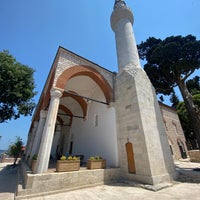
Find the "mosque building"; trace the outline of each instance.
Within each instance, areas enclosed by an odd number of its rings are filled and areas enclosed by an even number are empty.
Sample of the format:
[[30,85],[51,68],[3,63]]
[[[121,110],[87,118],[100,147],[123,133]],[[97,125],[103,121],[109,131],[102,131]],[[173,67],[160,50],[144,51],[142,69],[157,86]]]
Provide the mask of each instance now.
[[[170,182],[174,179],[176,175],[173,159],[187,158],[187,151],[185,143],[185,139],[176,111],[168,106],[158,102],[154,89],[149,79],[141,66],[139,58],[133,30],[134,17],[132,11],[123,0],[115,0],[113,11],[110,20],[112,29],[115,34],[118,66],[118,73],[112,72],[62,47],[59,47],[34,114],[28,137],[25,160],[27,164],[31,164],[31,159],[36,153],[37,157],[36,168],[34,174],[28,174],[24,163],[23,165],[22,174],[24,174],[26,184],[25,188],[30,194],[47,192],[51,190],[63,190],[68,189],[72,186],[75,188],[112,181],[123,180],[135,181],[151,185],[156,185]],[[84,164],[91,155],[101,155],[106,161],[106,168],[99,171],[86,170],[77,172],[48,174],[50,160],[56,160],[62,155],[81,155],[83,159]],[[44,180],[48,180],[51,184],[45,185],[45,190],[42,186]],[[77,177],[72,173],[80,173]],[[100,181],[94,182],[98,177]],[[62,177],[65,177],[65,183]]]

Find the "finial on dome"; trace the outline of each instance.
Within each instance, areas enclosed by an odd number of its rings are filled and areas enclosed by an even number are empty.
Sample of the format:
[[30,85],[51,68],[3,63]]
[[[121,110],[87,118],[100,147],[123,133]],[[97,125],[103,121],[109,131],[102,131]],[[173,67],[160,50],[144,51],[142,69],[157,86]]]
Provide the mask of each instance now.
[[116,8],[126,6],[126,4],[124,0],[115,0],[114,8]]

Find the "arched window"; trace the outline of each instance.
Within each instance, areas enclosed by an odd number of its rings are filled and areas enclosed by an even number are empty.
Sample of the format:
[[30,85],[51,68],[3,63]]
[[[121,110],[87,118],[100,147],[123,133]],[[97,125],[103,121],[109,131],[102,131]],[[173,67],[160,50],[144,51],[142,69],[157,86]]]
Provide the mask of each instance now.
[[172,122],[173,128],[175,131],[175,132],[177,136],[179,132],[176,124],[173,120]]

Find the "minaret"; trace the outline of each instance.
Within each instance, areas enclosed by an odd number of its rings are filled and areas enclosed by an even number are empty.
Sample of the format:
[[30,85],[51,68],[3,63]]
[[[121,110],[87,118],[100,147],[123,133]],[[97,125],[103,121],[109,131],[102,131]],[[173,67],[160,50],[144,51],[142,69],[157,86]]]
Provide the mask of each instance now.
[[116,100],[115,104],[117,120],[117,133],[119,153],[119,162],[122,176],[131,180],[138,181],[151,185],[155,185],[166,182],[170,182],[175,177],[175,170],[172,156],[170,150],[168,141],[164,126],[163,120],[154,89],[144,70],[142,68],[140,64],[138,53],[133,31],[133,13],[123,0],[115,0],[113,11],[111,17],[111,26],[115,34],[118,65],[118,72],[116,80]]
[[133,23],[134,21],[133,14],[130,9],[126,5],[125,1],[121,0],[115,0],[114,10],[111,16],[111,26],[112,28],[115,33],[116,42],[117,54],[119,73],[123,70],[124,67],[128,65],[132,65],[136,67],[136,68],[140,67],[140,63],[136,44],[134,35],[133,30]]

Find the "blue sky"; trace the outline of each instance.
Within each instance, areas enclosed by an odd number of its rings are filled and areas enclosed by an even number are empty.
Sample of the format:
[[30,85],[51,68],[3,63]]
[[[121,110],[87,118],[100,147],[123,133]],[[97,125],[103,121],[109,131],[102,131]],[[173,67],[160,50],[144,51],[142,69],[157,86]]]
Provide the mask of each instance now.
[[[18,61],[35,69],[34,79],[35,77],[36,90],[39,94],[34,98],[37,103],[59,45],[70,50],[112,71],[117,71],[117,64],[114,34],[111,29],[110,24],[110,17],[114,4],[114,0],[31,0],[1,0],[0,5],[0,51],[7,49]],[[132,9],[135,18],[134,27],[134,31],[137,43],[144,41],[151,36],[163,39],[169,36],[176,35],[180,35],[185,36],[189,34],[195,35],[199,41],[200,37],[200,0],[170,0],[166,1],[154,0],[149,1],[135,0],[126,0],[127,5]],[[15,140],[15,136],[19,136],[26,142],[28,132],[31,121],[31,117],[22,117],[17,120],[12,120],[7,123],[0,124],[0,134],[2,137],[0,141],[0,149],[7,149],[9,144]]]

